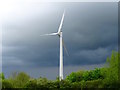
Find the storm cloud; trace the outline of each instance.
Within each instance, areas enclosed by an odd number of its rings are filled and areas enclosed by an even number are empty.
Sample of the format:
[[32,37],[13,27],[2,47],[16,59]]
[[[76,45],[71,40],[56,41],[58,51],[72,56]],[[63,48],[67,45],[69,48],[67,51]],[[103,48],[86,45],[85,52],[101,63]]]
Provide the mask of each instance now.
[[[4,17],[3,18],[2,28],[3,32],[2,34],[3,38],[3,43],[2,41],[3,47],[2,46],[3,52],[3,72],[5,72],[9,71],[9,67],[15,67],[17,71],[17,67],[21,67],[24,68],[23,70],[28,67],[39,68],[51,67],[51,68],[55,67],[56,68],[59,64],[59,38],[56,36],[49,36],[41,37],[40,35],[53,32],[57,32],[64,9],[66,10],[66,11],[63,28],[62,27],[64,41],[68,50],[69,54],[69,56],[67,56],[64,51],[64,66],[66,67],[70,66],[71,69],[73,67],[71,66],[90,65],[103,64],[106,62],[106,58],[111,54],[112,50],[117,50],[118,32],[118,10],[117,3],[73,3],[69,3],[16,3],[13,8],[10,9],[9,13],[5,13]],[[12,69],[14,72],[14,68]]]

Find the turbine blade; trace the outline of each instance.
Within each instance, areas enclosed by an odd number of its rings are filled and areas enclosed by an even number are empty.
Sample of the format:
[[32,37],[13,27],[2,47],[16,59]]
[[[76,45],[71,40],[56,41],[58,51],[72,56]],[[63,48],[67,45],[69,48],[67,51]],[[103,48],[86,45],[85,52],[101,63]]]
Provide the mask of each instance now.
[[58,35],[58,33],[51,33],[49,34],[44,34],[39,36],[51,36]]
[[62,39],[63,45],[63,46],[67,55],[68,57],[69,55],[69,54],[67,50],[66,46],[63,40]]
[[65,13],[65,9],[63,13],[63,14],[60,25],[58,31],[58,33],[61,31],[64,19]]

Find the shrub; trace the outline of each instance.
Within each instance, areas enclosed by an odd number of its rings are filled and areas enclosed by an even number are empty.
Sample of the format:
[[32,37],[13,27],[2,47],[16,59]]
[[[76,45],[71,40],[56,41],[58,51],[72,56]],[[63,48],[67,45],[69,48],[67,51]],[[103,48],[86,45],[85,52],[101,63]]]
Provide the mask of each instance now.
[[16,87],[14,88],[20,88],[24,87],[24,86],[30,78],[30,76],[23,72],[18,72],[20,73],[14,73],[10,76],[12,77],[9,77],[10,82]]
[[71,88],[71,83],[69,81],[65,80],[61,80],[60,83],[60,88]]
[[12,84],[11,84],[9,80],[2,80],[2,86],[3,90],[5,88],[14,88]]
[[83,72],[83,80],[87,81],[100,79],[104,79],[104,75],[101,73],[101,69],[100,68],[96,68],[96,69],[88,71],[87,70],[84,74]]
[[87,70],[83,75],[83,80],[86,80],[84,81],[90,80],[91,77],[88,75],[90,74]]
[[39,77],[41,78],[37,79],[37,82],[38,88],[46,88],[48,83],[48,82],[47,78],[43,78]]
[[109,79],[107,78],[103,80],[102,84],[103,88],[120,88],[120,82],[119,81],[115,81],[109,82]]
[[56,81],[52,81],[53,85],[52,89],[53,88],[60,88],[60,81],[58,80],[54,80]]
[[113,51],[111,57],[109,57],[107,58],[107,62],[109,65],[109,67],[106,73],[106,79],[108,83],[113,84],[113,82],[119,81],[118,80],[119,71],[120,67],[119,69],[120,64],[119,66],[119,60],[120,54],[116,52]]
[[47,88],[50,88],[55,89],[60,88],[59,81],[48,81],[46,85]]
[[81,82],[73,82],[71,86],[71,88],[81,88]]
[[102,83],[102,80],[100,79],[97,80],[87,81],[86,80],[85,88],[102,88],[102,84],[101,86]]
[[71,82],[78,82],[82,80],[83,79],[83,75],[84,71],[80,71],[76,72],[73,72],[69,75],[66,77],[66,81],[67,80]]
[[81,83],[81,89],[85,88],[86,84],[85,80],[83,80],[79,83]]
[[37,80],[35,79],[31,79],[29,80],[28,80],[24,86],[24,88],[37,88]]
[[4,73],[0,73],[0,79],[3,79],[1,80],[5,79]]
[[66,81],[67,80],[71,82],[79,82],[83,80],[86,81],[95,80],[100,79],[104,79],[104,76],[101,70],[103,69],[96,68],[96,69],[88,71],[85,71],[73,72],[69,75],[66,77]]

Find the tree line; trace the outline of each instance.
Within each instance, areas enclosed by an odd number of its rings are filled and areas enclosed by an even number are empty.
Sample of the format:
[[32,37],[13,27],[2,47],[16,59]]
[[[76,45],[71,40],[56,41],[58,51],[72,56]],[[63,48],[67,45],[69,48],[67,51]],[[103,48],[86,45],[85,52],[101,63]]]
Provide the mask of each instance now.
[[106,64],[107,62],[108,66],[105,66],[101,68],[96,68],[93,70],[82,70],[75,72],[73,72],[67,76],[66,77],[64,80],[59,81],[59,77],[54,80],[49,80],[46,78],[41,78],[43,77],[37,78],[32,78],[27,74],[24,72],[18,72],[14,73],[10,76],[7,78],[5,78],[4,73],[1,73],[0,76],[0,80],[2,84],[2,87],[3,89],[8,88],[23,88],[34,89],[34,90],[39,88],[50,89],[54,89],[58,90],[62,88],[63,89],[70,89],[74,88],[76,90],[84,89],[89,88],[93,88],[97,90],[99,89],[97,88],[120,88],[120,81],[119,77],[120,71],[119,73],[120,67],[120,61],[119,63],[120,54],[118,52],[112,51],[112,52],[111,56],[106,59]]

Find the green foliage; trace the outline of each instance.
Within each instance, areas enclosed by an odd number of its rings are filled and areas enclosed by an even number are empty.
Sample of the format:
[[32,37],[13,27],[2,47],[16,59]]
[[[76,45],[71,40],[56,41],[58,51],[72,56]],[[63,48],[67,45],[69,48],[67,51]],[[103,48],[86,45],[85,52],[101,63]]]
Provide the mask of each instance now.
[[57,81],[52,81],[48,80],[45,78],[39,77],[41,78],[36,79],[32,79],[27,82],[24,87],[27,88],[60,88],[59,84],[60,85],[59,83],[61,82]]
[[81,89],[85,88],[86,83],[85,85],[86,82],[83,80],[79,83],[81,83]]
[[84,71],[80,71],[78,72],[73,72],[69,75],[66,77],[66,81],[67,80],[71,82],[78,82],[84,79],[83,78]]
[[37,84],[39,88],[46,88],[47,87],[48,81],[46,78],[41,78],[37,79]]
[[102,83],[104,88],[116,88],[120,87],[120,82],[118,78],[119,77],[119,73],[120,67],[119,69],[120,63],[119,59],[120,55],[118,52],[112,51],[112,52],[111,56],[107,58],[107,63],[109,66],[110,67],[106,67],[102,69],[102,73],[104,76],[103,82]]
[[98,80],[86,81],[84,89],[85,88],[103,88],[102,83],[102,79],[96,79]]
[[95,70],[85,71],[73,72],[69,75],[66,77],[66,81],[67,80],[71,82],[79,82],[83,80],[86,81],[99,79],[103,79],[104,78],[104,74],[103,76],[101,69],[97,68]]
[[117,80],[118,82],[118,72],[119,68],[117,67],[119,67],[119,63],[118,58],[119,60],[120,54],[118,52],[114,52],[113,50],[111,57],[109,57],[107,58],[107,62],[109,65],[109,67],[106,73],[106,79],[108,82],[109,84],[111,81],[111,84],[116,82]]
[[2,80],[2,86],[3,90],[5,88],[14,88],[10,81],[8,80]]
[[55,89],[60,88],[60,86],[59,81],[48,81],[47,84],[47,88],[54,88]]
[[1,80],[5,79],[4,73],[0,73],[0,79],[3,79]]
[[94,70],[86,71],[83,75],[83,80],[87,81],[92,80],[103,79],[104,77],[101,72],[102,72],[101,69],[97,68]]
[[31,79],[29,80],[28,80],[24,86],[24,88],[37,88],[37,80],[35,79]]
[[70,83],[72,84],[71,87],[72,88],[81,88],[81,82],[72,82],[74,83]]
[[[73,72],[65,78],[74,84],[72,84],[74,88],[75,87],[77,87],[81,86],[79,87],[84,88],[85,83],[86,81],[87,86],[85,87],[95,87],[99,88],[97,87],[110,88],[119,87],[120,85],[120,80],[118,80],[118,76],[120,72],[119,69],[120,71],[120,62],[117,60],[120,58],[120,54],[117,52],[113,51],[111,55],[112,56],[107,58],[107,62],[109,66],[108,67],[98,68],[97,68],[93,70],[87,71],[83,71],[82,74],[79,74],[79,72]],[[81,84],[79,83],[77,82],[81,82]],[[98,85],[99,84],[101,85]]]
[[60,83],[60,88],[71,88],[71,83],[69,81],[65,80],[61,80]]
[[22,88],[27,82],[28,80],[29,82],[30,76],[23,72],[17,73],[16,72],[12,74],[10,78],[9,76],[9,80],[14,87],[17,88]]
[[102,67],[104,68],[100,68],[102,78],[100,79],[105,79],[107,76],[107,72],[109,68],[107,67]]
[[118,59],[119,59],[120,55],[118,52],[115,52],[113,51],[110,58],[109,56],[107,59],[107,64],[110,66],[101,68],[95,68],[94,70],[84,71],[73,72],[67,76],[65,80],[59,81],[59,77],[56,78],[56,80],[48,80],[47,78],[43,78],[41,77],[36,79],[30,78],[30,76],[23,72],[21,72],[17,73],[17,72],[12,74],[8,79],[5,79],[4,74],[2,73],[0,74],[0,78],[2,78],[2,87],[5,88],[24,88],[32,90],[39,88],[52,89],[56,90],[63,89],[67,89],[74,88],[74,90],[80,90],[88,88],[120,88],[120,80],[118,80],[118,75],[120,68],[120,63]]

